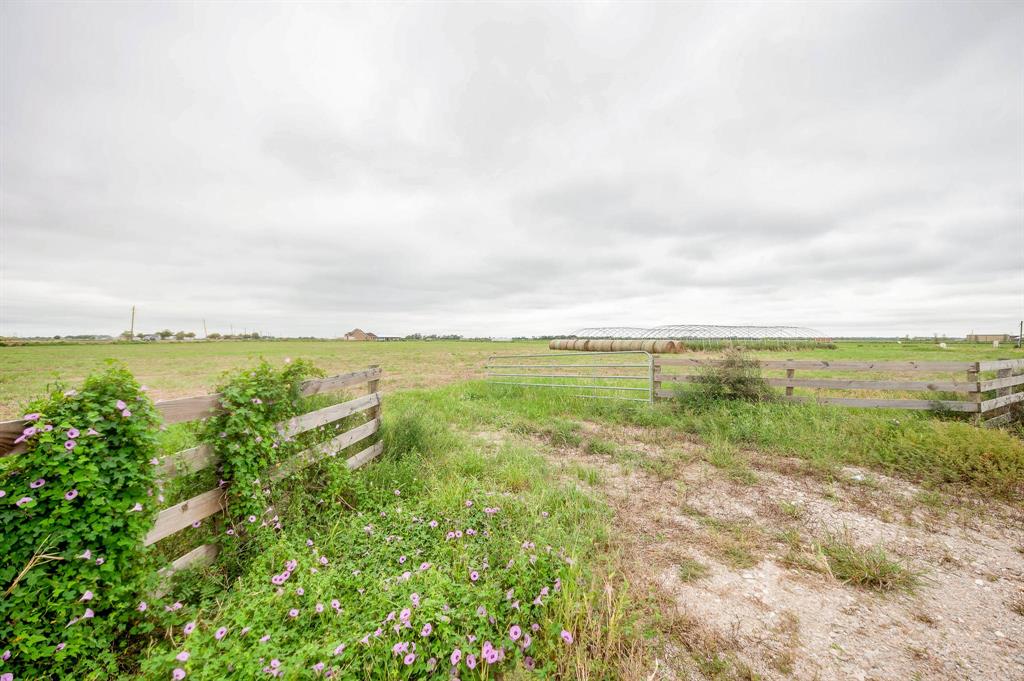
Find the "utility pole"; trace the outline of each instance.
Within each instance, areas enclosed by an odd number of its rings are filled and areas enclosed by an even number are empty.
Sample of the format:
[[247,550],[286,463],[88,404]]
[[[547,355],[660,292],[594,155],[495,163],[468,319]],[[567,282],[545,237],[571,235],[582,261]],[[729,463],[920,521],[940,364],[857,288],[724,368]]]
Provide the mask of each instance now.
[[1024,336],[1024,320],[1020,321],[1020,326],[1018,338],[1018,349],[1021,349],[1022,345],[1022,336]]
[[135,309],[134,304],[131,308],[130,331],[130,336],[128,340],[130,342],[134,340],[134,331]]
[[204,339],[207,338],[208,334],[207,331],[206,322],[204,318],[203,322],[204,334]]

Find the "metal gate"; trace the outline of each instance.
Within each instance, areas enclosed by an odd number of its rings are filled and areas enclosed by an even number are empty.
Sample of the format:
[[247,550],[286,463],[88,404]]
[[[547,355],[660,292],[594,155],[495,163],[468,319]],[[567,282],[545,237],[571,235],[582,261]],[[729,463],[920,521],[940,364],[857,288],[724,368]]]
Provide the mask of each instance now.
[[535,388],[557,388],[574,390],[574,396],[593,399],[616,399],[654,403],[654,358],[650,353],[641,351],[591,352],[520,355],[491,355],[484,366],[486,381],[491,384],[521,386]]

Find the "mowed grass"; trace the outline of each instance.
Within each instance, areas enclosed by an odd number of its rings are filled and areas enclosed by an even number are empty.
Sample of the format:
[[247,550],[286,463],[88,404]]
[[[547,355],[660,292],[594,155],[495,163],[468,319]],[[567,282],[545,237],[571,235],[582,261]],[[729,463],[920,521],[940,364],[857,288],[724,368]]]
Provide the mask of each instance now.
[[547,343],[542,341],[506,342],[442,341],[375,342],[311,341],[242,341],[27,345],[0,347],[0,419],[17,418],[26,402],[44,392],[47,386],[57,381],[75,385],[109,359],[123,362],[157,400],[202,394],[210,391],[223,371],[250,365],[261,357],[278,363],[288,357],[308,359],[332,375],[379,364],[384,370],[382,389],[386,391],[430,387],[478,377],[481,367],[489,355],[497,353],[533,353],[546,351]]

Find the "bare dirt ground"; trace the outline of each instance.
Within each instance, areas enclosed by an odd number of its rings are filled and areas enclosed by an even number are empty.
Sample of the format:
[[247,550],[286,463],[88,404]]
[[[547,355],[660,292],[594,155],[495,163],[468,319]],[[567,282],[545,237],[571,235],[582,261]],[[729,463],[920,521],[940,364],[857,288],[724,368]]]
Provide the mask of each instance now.
[[[632,585],[647,593],[669,623],[668,641],[659,654],[654,678],[879,679],[1024,679],[1024,511],[995,501],[955,500],[922,491],[907,482],[856,469],[844,469],[837,480],[812,472],[800,461],[746,451],[755,479],[738,480],[727,470],[708,465],[705,445],[670,433],[584,424],[585,433],[617,444],[614,453],[597,453],[585,447],[554,447],[537,441],[563,471],[564,478],[605,499],[613,508]],[[881,547],[919,576],[915,588],[884,593],[843,583],[830,572],[828,562],[811,547],[829,534],[863,547]]]

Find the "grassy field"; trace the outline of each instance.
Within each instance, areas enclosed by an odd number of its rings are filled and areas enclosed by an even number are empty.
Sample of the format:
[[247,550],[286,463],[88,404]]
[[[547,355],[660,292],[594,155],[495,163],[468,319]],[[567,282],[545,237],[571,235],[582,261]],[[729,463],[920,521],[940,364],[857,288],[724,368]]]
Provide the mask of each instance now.
[[[309,359],[329,373],[338,373],[380,363],[384,371],[383,390],[433,387],[479,377],[482,364],[490,354],[545,353],[546,341],[508,342],[438,341],[371,343],[335,341],[236,341],[129,344],[47,344],[0,347],[0,419],[18,417],[21,406],[56,380],[74,384],[109,358],[123,362],[150,390],[156,400],[200,394],[209,390],[223,371],[247,365],[260,356],[275,362],[290,357]],[[760,357],[880,360],[976,360],[1024,357],[1021,351],[1005,345],[997,349],[985,344],[952,344],[945,350],[932,343],[863,342],[840,342],[837,348],[755,353]]]
[[[207,392],[225,369],[249,365],[255,359],[308,358],[331,374],[378,363],[385,369],[384,457],[355,473],[324,463],[281,483],[273,495],[284,526],[280,534],[231,545],[211,567],[182,573],[167,600],[184,606],[160,618],[156,632],[126,650],[122,679],[160,679],[183,667],[193,679],[266,677],[272,659],[286,678],[316,678],[321,668],[348,678],[448,677],[454,650],[483,657],[482,640],[501,645],[509,660],[493,670],[507,678],[678,679],[955,677],[958,661],[966,659],[983,678],[1011,678],[1024,621],[1018,612],[1024,545],[1024,442],[1012,432],[985,430],[927,412],[846,409],[818,404],[707,402],[626,403],[578,399],[565,392],[489,385],[474,379],[491,353],[545,352],[546,343],[420,342],[399,343],[235,342],[130,345],[0,347],[5,415],[10,416],[55,377],[72,384],[110,357],[124,361],[159,398]],[[772,357],[977,360],[1022,356],[1011,348],[845,343],[837,348],[773,353]],[[224,532],[217,523],[203,523],[158,545],[167,559]],[[216,484],[210,469],[177,479],[165,490],[170,504]],[[168,453],[196,444],[196,431],[181,424],[161,433],[161,448]],[[291,559],[301,566],[282,589],[269,580]],[[461,678],[493,678],[488,664],[471,669],[460,665]],[[412,612],[409,632],[392,626],[389,612]],[[508,635],[514,625],[532,633],[529,649]],[[996,644],[976,638],[978,630],[1006,633]],[[345,398],[335,395],[309,398],[309,409]],[[938,651],[926,654],[904,644],[911,638]],[[474,528],[454,541],[446,532]],[[187,639],[181,626],[198,623]]]

